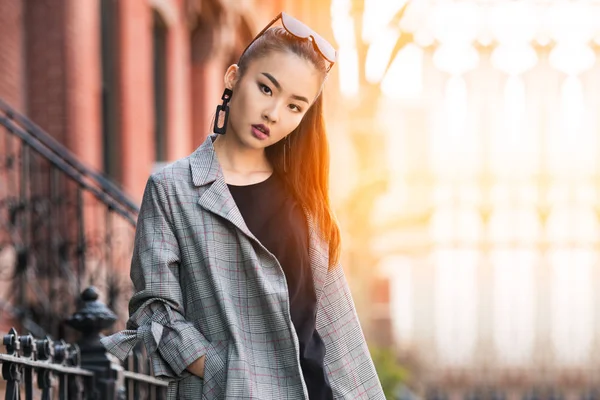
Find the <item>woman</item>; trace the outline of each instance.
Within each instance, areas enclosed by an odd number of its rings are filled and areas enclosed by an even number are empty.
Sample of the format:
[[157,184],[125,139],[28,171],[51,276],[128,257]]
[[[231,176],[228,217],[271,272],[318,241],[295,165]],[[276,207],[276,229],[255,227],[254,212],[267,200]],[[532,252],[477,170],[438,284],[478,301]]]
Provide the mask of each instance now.
[[[129,329],[102,339],[108,350],[122,360],[139,340],[144,342],[156,376],[169,380],[169,399],[384,399],[383,393],[367,347],[339,259],[340,235],[330,207],[328,195],[328,154],[322,110],[322,88],[336,55],[332,46],[305,25],[282,12],[267,26],[244,51],[238,63],[226,69],[223,102],[217,109],[214,132],[193,154],[168,166],[149,177],[139,215],[131,273],[136,292],[130,302]],[[281,18],[282,27],[271,26]]]

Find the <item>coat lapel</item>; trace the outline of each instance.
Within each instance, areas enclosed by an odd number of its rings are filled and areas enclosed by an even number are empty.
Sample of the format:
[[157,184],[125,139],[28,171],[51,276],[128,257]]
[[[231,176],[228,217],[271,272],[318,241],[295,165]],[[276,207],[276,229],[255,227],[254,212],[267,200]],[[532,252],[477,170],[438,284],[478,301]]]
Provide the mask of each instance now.
[[194,185],[200,187],[206,187],[201,193],[197,203],[208,211],[224,218],[232,223],[245,234],[251,238],[255,238],[247,226],[227,186],[213,146],[213,142],[216,136],[211,134],[205,141],[190,157],[190,168]]
[[[259,242],[248,228],[228,188],[214,149],[213,142],[217,135],[210,135],[205,141],[190,157],[190,168],[194,185],[198,187],[207,187],[201,193],[198,201],[199,205],[208,211],[220,216],[231,222],[247,236]],[[316,223],[305,208],[305,214],[309,232],[309,257],[311,265],[313,283],[317,300],[321,298],[329,264],[329,245],[321,236]]]

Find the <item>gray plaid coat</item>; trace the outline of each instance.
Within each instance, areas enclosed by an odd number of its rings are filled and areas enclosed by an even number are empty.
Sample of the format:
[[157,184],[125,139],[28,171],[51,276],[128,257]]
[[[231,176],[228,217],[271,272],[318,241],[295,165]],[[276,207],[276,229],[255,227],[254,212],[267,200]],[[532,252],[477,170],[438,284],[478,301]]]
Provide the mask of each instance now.
[[[307,391],[300,369],[298,340],[291,320],[286,280],[278,261],[249,231],[227,187],[213,147],[214,136],[210,136],[195,152],[152,175],[147,183],[138,220],[131,271],[135,292],[130,301],[127,329],[101,339],[108,351],[123,361],[138,340],[143,342],[150,357],[155,375],[169,381],[169,399],[308,399]],[[349,289],[341,265],[328,271],[328,245],[320,237],[309,216],[309,251],[318,303],[316,327],[326,346],[325,368],[336,399],[385,399],[384,395],[362,332]],[[191,374],[185,368],[201,355],[206,355],[204,379]]]

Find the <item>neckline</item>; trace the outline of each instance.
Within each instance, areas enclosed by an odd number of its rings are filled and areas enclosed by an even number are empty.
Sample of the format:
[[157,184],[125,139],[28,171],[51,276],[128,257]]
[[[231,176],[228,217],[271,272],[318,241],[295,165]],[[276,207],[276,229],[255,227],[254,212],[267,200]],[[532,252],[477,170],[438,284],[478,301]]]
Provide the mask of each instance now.
[[254,183],[246,185],[236,185],[227,183],[227,186],[231,188],[247,188],[256,187],[266,183],[270,181],[274,178],[275,172],[273,171],[267,178],[259,182]]

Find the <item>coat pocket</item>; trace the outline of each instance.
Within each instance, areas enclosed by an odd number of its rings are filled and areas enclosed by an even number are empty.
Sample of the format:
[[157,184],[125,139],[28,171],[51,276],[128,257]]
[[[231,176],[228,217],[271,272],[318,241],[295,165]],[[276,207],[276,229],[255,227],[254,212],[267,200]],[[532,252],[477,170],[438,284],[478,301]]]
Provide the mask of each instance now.
[[205,366],[202,392],[202,400],[212,400],[224,398],[226,382],[227,380],[227,365],[229,345],[229,341],[216,341],[212,343],[207,352],[205,360]]
[[224,397],[227,374],[228,341],[216,341],[211,343],[205,356],[205,360],[204,379],[194,375],[188,376],[179,381],[177,393],[178,393],[177,399],[184,400],[213,400],[225,398]]

